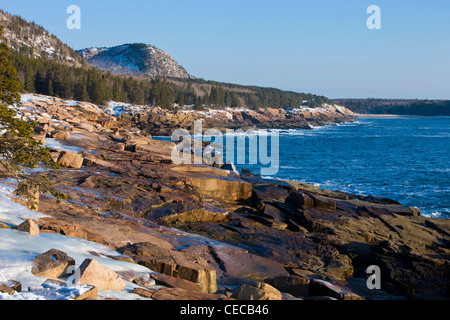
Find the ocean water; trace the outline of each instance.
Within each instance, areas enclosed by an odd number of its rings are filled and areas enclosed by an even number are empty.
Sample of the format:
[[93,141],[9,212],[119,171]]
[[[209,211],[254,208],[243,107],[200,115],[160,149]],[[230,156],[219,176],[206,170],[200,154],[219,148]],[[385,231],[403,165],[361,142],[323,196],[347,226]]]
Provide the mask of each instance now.
[[[380,196],[396,200],[403,204],[420,208],[423,215],[441,218],[450,218],[450,117],[404,117],[400,118],[361,118],[356,122],[331,126],[317,127],[312,130],[279,130],[279,171],[270,178],[294,180],[316,185],[325,189],[345,191],[358,194]],[[260,173],[261,164],[236,164],[238,171],[245,167],[256,173]]]
[[[278,165],[278,172],[273,175],[262,175],[268,178],[293,180],[312,184],[325,189],[345,191],[357,194],[380,196],[396,200],[405,205],[419,208],[424,216],[443,218],[450,218],[450,117],[416,117],[374,118],[359,118],[357,122],[330,126],[316,127],[312,130],[277,130],[279,134],[279,150],[272,155],[272,165]],[[224,138],[224,148],[233,147],[235,151],[234,163],[237,169],[246,168],[259,175],[261,167],[270,167],[261,163],[249,164],[248,150],[249,142],[246,143],[246,162],[238,165],[236,153],[240,151],[236,143],[231,147]]]

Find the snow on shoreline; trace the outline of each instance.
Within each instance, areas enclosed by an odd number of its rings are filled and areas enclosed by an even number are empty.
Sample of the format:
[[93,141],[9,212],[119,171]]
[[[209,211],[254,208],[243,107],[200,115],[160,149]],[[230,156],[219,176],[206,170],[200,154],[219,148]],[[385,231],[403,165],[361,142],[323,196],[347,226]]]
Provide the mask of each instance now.
[[[10,198],[15,188],[14,184],[15,180],[8,179],[1,181],[0,186],[0,220],[5,220],[11,222],[15,224],[20,224],[25,220],[30,218],[36,220],[49,216],[45,214],[29,210],[29,209],[15,202]],[[0,251],[2,245],[0,242]],[[1,232],[4,229],[0,229]]]
[[86,152],[88,151],[84,149],[79,147],[67,145],[62,143],[62,142],[53,138],[46,138],[43,146],[52,149],[64,151],[74,152],[75,153],[82,152]]
[[[30,107],[22,106],[32,102],[45,102],[49,104],[59,103],[60,106],[65,107],[76,107],[87,108],[96,113],[103,113],[103,110],[99,106],[92,103],[88,102],[73,100],[67,100],[51,96],[44,95],[31,93],[21,94],[20,104],[21,106],[17,108],[16,106],[10,106],[14,109],[23,110],[29,110],[30,112]],[[45,115],[44,113],[40,115]]]
[[[36,256],[54,248],[64,252],[76,260],[75,266],[77,269],[86,258],[94,259],[103,265],[117,272],[124,271],[145,274],[153,273],[153,271],[141,265],[114,259],[107,256],[123,256],[122,254],[103,245],[82,239],[58,234],[41,232],[38,236],[32,236],[25,232],[7,228],[0,228],[0,283],[10,280],[19,281],[22,285],[22,292],[11,295],[0,292],[0,300],[51,300],[72,299],[86,289],[81,286],[72,287],[64,286],[41,285],[47,278],[37,277],[31,273],[32,261]],[[0,181],[0,220],[17,225],[29,218],[36,220],[49,216],[39,212],[32,211],[10,199],[15,188],[14,181],[8,179]],[[137,295],[127,292],[139,286],[126,281],[125,291],[99,291],[99,297],[115,297],[123,300],[132,299],[137,299]],[[32,291],[26,291],[31,287]]]

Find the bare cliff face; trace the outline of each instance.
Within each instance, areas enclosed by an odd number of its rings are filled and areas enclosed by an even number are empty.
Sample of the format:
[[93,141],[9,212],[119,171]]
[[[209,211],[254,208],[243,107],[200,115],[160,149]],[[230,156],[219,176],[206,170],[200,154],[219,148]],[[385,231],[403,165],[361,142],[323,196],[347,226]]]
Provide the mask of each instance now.
[[180,65],[167,53],[153,46],[144,44],[126,44],[108,48],[88,48],[77,51],[83,59],[93,66],[102,70],[109,71],[114,74],[122,74],[122,75],[170,77],[188,79],[193,77]]

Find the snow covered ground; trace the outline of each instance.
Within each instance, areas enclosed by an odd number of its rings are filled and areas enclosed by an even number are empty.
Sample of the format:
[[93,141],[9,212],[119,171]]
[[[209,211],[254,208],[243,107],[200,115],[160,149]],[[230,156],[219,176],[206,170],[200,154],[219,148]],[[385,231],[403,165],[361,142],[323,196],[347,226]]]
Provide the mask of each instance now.
[[71,146],[64,144],[60,141],[53,138],[46,138],[45,140],[44,147],[48,147],[48,148],[57,150],[66,151],[77,153],[85,151],[87,152],[88,151],[84,149],[79,147],[73,146]]
[[128,113],[135,113],[142,112],[146,110],[152,106],[148,105],[144,106],[139,105],[135,105],[127,103],[113,101],[109,101],[106,106],[107,107],[103,110],[107,115],[117,116]]
[[[35,94],[29,93],[31,94],[21,94],[21,98],[20,103],[22,105],[33,101],[37,101],[49,103],[53,103],[58,102],[61,106],[74,107],[76,106],[84,108],[88,108],[92,111],[98,113],[103,113],[103,110],[101,108],[94,104],[87,102],[72,100],[66,100],[50,96]],[[26,110],[28,107],[18,107],[20,108],[12,107],[19,110]]]
[[[94,242],[58,234],[41,232],[38,236],[32,236],[27,233],[8,228],[0,228],[0,283],[9,280],[15,280],[22,283],[22,292],[11,295],[0,292],[0,300],[52,300],[71,299],[89,289],[85,286],[57,286],[49,284],[41,285],[48,279],[36,276],[31,273],[33,258],[53,248],[65,252],[76,261],[75,267],[78,268],[86,258],[94,259],[103,265],[117,272],[125,271],[148,275],[152,270],[137,264],[116,260],[107,256],[123,256],[122,254],[107,247]],[[10,199],[15,187],[12,180],[1,180],[0,185],[0,219],[17,225],[29,218],[36,220],[43,217],[48,217],[47,215],[29,210]],[[122,291],[98,291],[99,299],[106,298],[117,298],[123,300],[144,299],[128,292],[139,286],[126,281],[126,289]]]
[[119,102],[111,101],[110,100],[107,104],[105,109],[104,110],[105,113],[110,115],[117,116],[122,115],[120,114],[128,113],[129,108],[133,107],[132,106],[131,104]]
[[218,115],[222,115],[227,118],[231,120],[233,119],[233,117],[231,113],[226,110],[221,110],[209,109],[206,111],[198,111],[191,109],[187,109],[189,110],[180,110],[181,113],[195,113],[203,115],[205,117],[210,118],[214,118]]
[[43,102],[51,100],[54,97],[40,95],[32,94],[22,94],[21,97],[21,104],[28,103],[26,102],[33,101],[43,101]]
[[348,114],[349,110],[343,106],[337,105],[324,104],[323,106],[314,108],[303,106],[299,108],[294,108],[290,110],[290,113],[295,114],[304,112],[319,113],[327,113],[335,111],[339,111],[341,113]]
[[[41,218],[48,217],[48,215],[33,211],[13,201],[10,197],[15,189],[16,180],[12,179],[5,179],[0,182],[0,220],[5,220],[11,222],[15,224],[20,224],[25,220],[30,218],[37,220]],[[0,243],[0,251],[2,247],[2,243]],[[1,228],[0,231],[4,231]]]

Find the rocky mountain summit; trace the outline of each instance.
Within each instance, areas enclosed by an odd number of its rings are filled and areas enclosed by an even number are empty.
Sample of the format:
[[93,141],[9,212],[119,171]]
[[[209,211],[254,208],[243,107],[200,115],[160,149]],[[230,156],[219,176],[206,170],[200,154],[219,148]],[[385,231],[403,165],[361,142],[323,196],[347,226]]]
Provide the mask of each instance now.
[[[443,298],[450,293],[450,220],[423,217],[418,209],[404,206],[394,200],[321,189],[304,183],[261,178],[244,169],[240,174],[230,170],[203,165],[175,165],[170,158],[175,143],[153,139],[145,131],[93,104],[35,95],[24,95],[18,113],[36,121],[35,137],[52,149],[52,157],[63,166],[59,171],[31,172],[44,175],[68,196],[60,201],[48,195],[37,196],[35,213],[15,207],[7,199],[22,200],[7,192],[15,183],[9,179],[0,179],[0,194],[3,206],[0,224],[0,240],[11,248],[0,250],[3,263],[0,267],[0,298],[56,297],[52,293],[61,293],[60,299],[103,299],[212,300],[239,299],[275,300]],[[381,289],[368,289],[366,268],[377,265],[381,271]],[[22,272],[13,272],[15,256],[28,259]],[[195,116],[191,113],[174,113],[170,116]],[[315,114],[317,121],[326,121],[322,114]],[[76,286],[65,286],[74,279],[79,279]],[[251,119],[264,116],[256,112]],[[154,109],[154,116],[160,116],[159,110]]]
[[128,44],[107,48],[88,48],[77,51],[83,59],[93,66],[101,70],[108,71],[115,74],[151,77],[168,77],[188,79],[193,78],[183,67],[173,60],[171,56],[165,52],[153,46],[145,44],[136,43],[132,44]]

